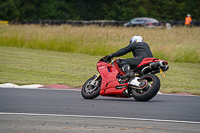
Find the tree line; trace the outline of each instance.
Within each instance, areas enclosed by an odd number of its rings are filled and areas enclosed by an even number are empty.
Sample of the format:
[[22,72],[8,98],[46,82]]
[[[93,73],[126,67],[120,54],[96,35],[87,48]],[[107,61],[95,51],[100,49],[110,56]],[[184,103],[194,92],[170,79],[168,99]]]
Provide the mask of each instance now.
[[200,20],[200,0],[0,0],[0,20],[17,21],[40,20],[112,20],[127,21],[133,18],[138,17],[150,17],[155,18],[159,20],[171,21],[172,20],[183,21],[187,14],[190,14],[193,20]]

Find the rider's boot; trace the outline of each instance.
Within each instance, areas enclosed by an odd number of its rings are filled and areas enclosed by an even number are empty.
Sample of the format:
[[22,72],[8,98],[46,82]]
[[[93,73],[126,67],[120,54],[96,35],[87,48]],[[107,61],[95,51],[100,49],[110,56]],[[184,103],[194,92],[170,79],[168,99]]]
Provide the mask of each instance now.
[[125,75],[124,75],[120,77],[121,79],[130,78],[134,76],[134,74],[131,70],[129,65],[124,65],[122,68],[123,72],[125,72]]

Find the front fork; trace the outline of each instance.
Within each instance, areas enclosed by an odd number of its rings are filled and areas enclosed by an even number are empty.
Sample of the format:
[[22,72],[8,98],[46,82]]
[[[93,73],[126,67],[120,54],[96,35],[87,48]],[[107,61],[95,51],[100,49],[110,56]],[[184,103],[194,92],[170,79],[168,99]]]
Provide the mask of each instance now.
[[90,85],[97,86],[96,81],[100,76],[100,74],[96,74],[95,76],[96,76],[94,80],[92,80],[92,83],[91,81]]

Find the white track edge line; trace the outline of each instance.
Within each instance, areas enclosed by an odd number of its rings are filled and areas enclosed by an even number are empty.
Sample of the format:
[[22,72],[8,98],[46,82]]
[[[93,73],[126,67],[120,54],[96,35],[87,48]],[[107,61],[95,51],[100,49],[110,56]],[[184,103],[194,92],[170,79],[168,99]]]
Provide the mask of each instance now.
[[163,122],[178,123],[196,124],[200,124],[200,122],[191,121],[187,121],[171,120],[167,120],[157,119],[153,119],[137,118],[133,118],[121,117],[117,117],[101,116],[95,116],[79,115],[69,115],[53,114],[43,114],[27,113],[10,113],[0,112],[0,115],[19,115],[34,116],[48,116],[63,117],[70,117],[85,118],[95,118],[110,119],[128,120],[132,120],[145,121]]

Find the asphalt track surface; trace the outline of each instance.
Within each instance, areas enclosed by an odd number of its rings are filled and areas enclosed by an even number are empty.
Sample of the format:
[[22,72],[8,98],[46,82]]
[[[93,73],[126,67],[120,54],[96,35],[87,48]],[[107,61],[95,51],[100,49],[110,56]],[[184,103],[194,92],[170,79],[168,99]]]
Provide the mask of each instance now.
[[0,133],[9,132],[49,132],[84,132],[108,132],[112,133],[123,132],[148,132],[152,133],[167,132],[200,132],[200,96],[188,96],[166,95],[159,95],[147,102],[138,102],[133,99],[103,97],[99,96],[98,98],[91,100],[86,100],[81,97],[80,91],[76,90],[29,89],[4,88],[0,88]]

